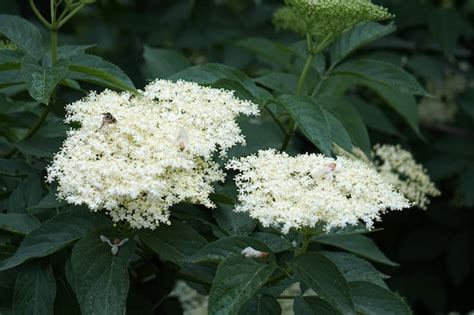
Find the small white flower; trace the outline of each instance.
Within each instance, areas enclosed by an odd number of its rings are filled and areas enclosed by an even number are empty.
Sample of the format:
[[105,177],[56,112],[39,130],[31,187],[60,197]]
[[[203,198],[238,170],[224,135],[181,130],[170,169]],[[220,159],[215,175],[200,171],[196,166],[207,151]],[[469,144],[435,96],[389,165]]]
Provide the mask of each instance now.
[[111,254],[115,256],[118,252],[120,247],[126,243],[127,241],[128,243],[128,238],[125,238],[121,240],[117,239],[116,239],[112,242],[105,236],[104,235],[100,235],[100,239],[101,241],[107,243],[110,247],[111,245]]
[[234,210],[238,212],[247,212],[251,217],[259,220],[264,227],[280,227],[283,233],[288,233],[291,228],[298,229],[305,227],[314,227],[321,222],[327,230],[336,227],[344,227],[348,225],[354,225],[362,221],[371,229],[374,222],[380,219],[380,214],[389,209],[400,210],[410,206],[409,202],[389,184],[370,166],[363,162],[340,157],[336,159],[314,154],[305,154],[292,157],[274,150],[268,150],[236,160],[231,160],[226,167],[240,172],[235,178],[238,191],[239,203]]
[[265,258],[269,256],[269,253],[261,251],[255,250],[254,248],[250,247],[246,247],[246,248],[242,250],[241,254],[246,257],[249,258],[249,257],[258,258]]
[[213,184],[224,179],[224,173],[213,159],[216,154],[225,155],[230,148],[246,142],[235,119],[241,114],[258,115],[258,106],[250,102],[237,99],[231,91],[200,86],[191,82],[158,80],[145,87],[140,96],[108,91],[98,94],[92,93],[84,99],[66,106],[66,123],[78,122],[81,128],[68,131],[68,137],[48,168],[47,182],[58,181],[58,197],[73,205],[85,204],[93,211],[106,211],[115,222],[128,221],[133,228],[155,228],[161,224],[169,224],[169,209],[172,205],[185,201],[215,207],[208,196],[214,191]]
[[375,166],[378,172],[382,175],[385,180],[391,184],[398,190],[409,200],[415,205],[425,210],[430,202],[429,197],[440,196],[440,192],[431,181],[422,165],[418,164],[414,159],[411,153],[403,149],[399,145],[395,146],[391,145],[375,145],[373,155],[375,159]]

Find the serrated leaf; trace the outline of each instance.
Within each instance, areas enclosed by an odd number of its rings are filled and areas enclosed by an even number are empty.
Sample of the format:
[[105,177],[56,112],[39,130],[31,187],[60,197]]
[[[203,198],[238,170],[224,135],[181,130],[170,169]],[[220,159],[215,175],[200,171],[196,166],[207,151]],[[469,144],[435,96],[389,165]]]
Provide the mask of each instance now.
[[332,71],[332,75],[347,75],[379,84],[389,88],[394,89],[404,94],[429,95],[413,76],[402,69],[390,63],[376,60],[366,59],[359,59],[357,60],[349,61],[337,67]]
[[37,209],[50,209],[57,208],[63,206],[67,204],[66,202],[62,200],[58,200],[58,199],[56,195],[56,190],[52,190],[37,203],[29,207],[30,210]]
[[271,251],[275,253],[279,253],[293,248],[289,241],[285,238],[279,235],[273,234],[274,233],[261,232],[257,232],[250,235],[254,238],[260,241],[270,248]]
[[1,14],[0,17],[0,34],[2,34],[13,42],[22,50],[39,61],[43,53],[42,40],[41,32],[30,22],[22,18],[17,16]]
[[328,315],[343,315],[330,304],[324,300],[317,297],[311,296],[306,297],[299,297],[294,300],[293,309],[295,314],[307,314]]
[[345,32],[334,42],[330,48],[331,63],[334,65],[338,63],[357,49],[393,32],[396,28],[393,22],[386,25],[384,25],[374,22],[367,22],[356,26],[350,30]]
[[376,269],[368,262],[352,254],[339,252],[320,252],[325,256],[331,260],[337,267],[346,279],[348,282],[359,281],[364,281],[373,283],[384,288],[388,288],[383,280],[389,278],[389,277],[380,272]]
[[239,315],[248,315],[250,314],[255,315],[277,315],[282,313],[281,307],[277,300],[273,297],[269,295],[265,295],[257,294],[246,303],[240,310]]
[[290,264],[291,268],[294,272],[294,276],[316,292],[320,296],[338,310],[344,314],[355,314],[351,299],[349,287],[346,280],[333,263],[327,258],[321,254],[313,252],[295,257]]
[[145,63],[143,67],[143,71],[146,76],[150,78],[165,78],[170,76],[190,66],[190,62],[181,52],[169,49],[157,48],[153,48],[146,45],[145,44],[144,49],[143,56]]
[[10,213],[0,213],[0,230],[6,231],[12,233],[23,235],[27,234],[41,225],[41,222],[37,218],[33,216],[28,214]]
[[35,262],[21,267],[15,285],[15,292],[13,300],[13,314],[21,314],[28,315],[32,314],[39,315],[46,315],[53,314],[53,308],[56,295],[56,284],[51,266],[49,265],[42,265],[41,262]]
[[39,227],[28,234],[24,239],[15,254],[8,259],[0,262],[0,271],[9,269],[21,264],[26,261],[36,258],[47,256],[69,245],[89,232],[110,226],[110,221],[99,215],[92,213],[82,208],[76,208],[60,213],[44,223]]
[[354,105],[356,109],[359,113],[363,120],[365,125],[369,128],[388,134],[394,135],[401,136],[400,132],[396,128],[393,124],[388,118],[382,110],[375,106],[369,104],[359,98],[351,98],[351,101]]
[[358,312],[369,315],[389,314],[404,315],[408,315],[412,314],[405,302],[393,293],[388,290],[374,284],[367,282],[360,282],[358,281],[349,283],[353,301]]
[[8,159],[0,159],[0,175],[13,176],[18,176],[31,174],[34,170],[32,167],[27,164],[22,160]]
[[16,188],[12,192],[8,199],[7,208],[9,212],[18,213],[23,213],[27,212],[28,207],[37,203],[42,197],[42,183],[40,178],[37,173],[31,173],[27,178],[20,182]]
[[151,249],[159,255],[162,260],[170,261],[177,263],[184,260],[198,251],[207,244],[207,241],[195,230],[191,227],[178,221],[172,221],[170,225],[161,225],[154,230],[140,230],[138,234],[141,240]]
[[63,59],[50,68],[42,68],[35,60],[27,56],[22,59],[21,69],[23,77],[27,85],[28,91],[32,98],[41,103],[48,104],[52,93],[56,86],[65,77],[70,63],[67,59]]
[[281,104],[295,121],[305,136],[323,153],[329,156],[331,152],[331,135],[330,122],[324,110],[319,102],[312,98],[307,96],[283,95],[277,99],[278,104]]
[[367,156],[370,156],[371,147],[369,135],[364,123],[358,112],[355,109],[352,104],[342,97],[336,97],[326,96],[318,99],[324,108],[333,114],[342,124],[350,137],[352,143],[363,150]]
[[21,61],[22,55],[15,51],[5,50],[0,50],[0,71],[12,70],[16,70],[21,68]]
[[429,30],[432,37],[438,44],[446,56],[452,57],[454,49],[455,49],[462,34],[465,26],[464,18],[456,8],[438,8],[430,12],[428,19]]
[[313,239],[319,243],[336,247],[347,251],[355,254],[362,257],[379,263],[388,265],[393,266],[398,266],[398,264],[392,261],[382,252],[380,250],[372,239],[362,235],[333,235],[329,236],[324,236]]
[[288,70],[291,69],[291,62],[293,55],[292,49],[281,44],[270,40],[265,38],[251,37],[239,40],[234,44],[241,48],[243,48],[253,53],[261,59],[271,64],[275,64],[280,66]]
[[255,228],[257,224],[257,220],[251,218],[248,213],[238,212],[233,211],[233,206],[228,205],[224,204],[220,204],[218,208],[214,209],[214,215],[217,222],[219,226],[225,230],[229,235],[250,235]]
[[338,145],[340,147],[349,152],[352,152],[352,144],[351,137],[342,122],[331,112],[325,110],[324,112],[329,122],[330,128],[330,133],[331,141]]
[[[296,89],[298,80],[298,76],[294,74],[289,73],[271,72],[273,73],[266,74],[253,79],[257,83],[265,87],[278,93],[284,94],[288,94],[293,93]],[[303,90],[307,90],[307,88]]]
[[129,77],[117,66],[97,56],[88,54],[83,54],[70,57],[71,63],[69,69],[69,78],[72,79],[88,82],[109,88],[127,91],[134,94],[138,93]]
[[[188,258],[189,261],[194,262],[200,262],[209,261],[218,262],[232,256],[242,256],[241,251],[250,246],[256,250],[271,253],[270,248],[260,241],[256,239],[246,236],[230,236],[232,237],[222,238],[210,243],[203,247],[196,253],[192,256]],[[272,255],[270,259],[275,259]]]
[[130,282],[128,271],[128,266],[134,250],[135,245],[133,240],[131,239],[120,247],[116,255],[111,254],[111,248],[108,244],[101,241],[100,236],[103,233],[109,236],[106,231],[91,233],[76,243],[72,251],[71,258],[71,270],[74,275],[74,288],[81,310],[81,314],[101,314],[105,315],[114,314],[125,314],[126,302]]
[[404,119],[416,134],[421,138],[423,137],[419,128],[418,121],[418,106],[415,97],[411,95],[401,93],[396,90],[386,86],[372,82],[363,83],[373,90],[394,110]]
[[208,315],[237,315],[240,309],[265,283],[272,274],[275,269],[275,265],[266,263],[255,259],[247,258],[240,256],[233,256],[222,261],[217,270],[215,278],[210,291],[208,305]]

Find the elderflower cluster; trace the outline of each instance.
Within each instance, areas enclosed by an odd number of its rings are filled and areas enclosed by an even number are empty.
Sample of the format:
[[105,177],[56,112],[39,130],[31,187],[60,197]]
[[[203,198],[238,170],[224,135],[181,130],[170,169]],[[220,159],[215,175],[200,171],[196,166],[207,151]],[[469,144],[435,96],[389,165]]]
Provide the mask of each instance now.
[[424,168],[415,161],[411,153],[402,149],[399,145],[395,146],[391,145],[375,145],[373,153],[375,161],[375,166],[378,172],[382,175],[385,180],[391,184],[416,206],[425,209],[429,203],[429,197],[434,197],[440,195],[440,192],[431,181]]
[[183,310],[183,315],[204,315],[208,313],[208,297],[200,293],[193,288],[189,286],[185,281],[179,280],[170,294],[171,297],[176,297],[179,301]]
[[328,37],[334,39],[346,30],[361,22],[376,21],[393,18],[386,8],[372,4],[370,0],[285,0],[286,6],[281,8],[275,12],[274,19],[274,23],[280,27],[298,33],[302,35],[309,34],[322,40]]
[[234,211],[241,212],[248,212],[250,216],[259,220],[264,227],[274,226],[282,229],[283,233],[288,233],[290,229],[312,228],[322,223],[326,230],[336,227],[344,227],[348,225],[354,225],[362,221],[370,228],[376,220],[380,219],[380,214],[389,209],[398,210],[409,207],[409,202],[389,184],[372,168],[363,162],[340,157],[336,159],[314,154],[307,154],[291,157],[284,153],[280,153],[274,150],[268,150],[236,160],[232,160],[227,164],[227,168],[239,171],[235,179],[239,192],[239,204]]
[[66,106],[66,123],[77,122],[81,127],[69,131],[61,150],[55,155],[52,165],[48,167],[47,181],[58,181],[58,197],[72,204],[85,204],[93,211],[105,210],[116,221],[127,220],[133,228],[155,228],[161,223],[169,224],[169,207],[183,201],[198,203],[210,207],[214,206],[209,198],[214,182],[223,180],[224,174],[216,162],[212,160],[216,152],[225,155],[227,150],[238,143],[246,142],[235,119],[239,114],[252,115],[259,114],[256,104],[234,98],[233,92],[205,87],[190,82],[158,80],[150,84],[137,96],[109,91],[98,94],[93,93],[84,99]]

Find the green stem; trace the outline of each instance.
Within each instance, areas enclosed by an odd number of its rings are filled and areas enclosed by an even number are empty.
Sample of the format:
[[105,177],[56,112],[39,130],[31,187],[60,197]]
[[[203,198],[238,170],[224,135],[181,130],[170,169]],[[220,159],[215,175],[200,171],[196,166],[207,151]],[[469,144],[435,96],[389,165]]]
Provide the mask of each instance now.
[[53,29],[51,29],[51,57],[52,65],[56,64],[58,60],[58,34],[57,30]]
[[[315,55],[311,54],[309,54],[307,58],[303,69],[298,80],[298,83],[296,89],[296,95],[300,95],[302,91],[305,81],[308,75],[315,57]],[[294,135],[296,131],[296,123],[294,119],[290,118],[290,120],[288,130],[285,137],[282,145],[280,149],[280,151],[285,151],[288,147],[290,142]]]
[[[312,66],[312,64],[316,55],[317,54],[313,53],[310,35],[307,33],[306,40],[307,38],[308,54],[303,69],[299,77],[297,85],[295,95],[301,95],[302,90],[304,86],[304,84]],[[296,123],[294,119],[290,118],[288,130],[285,137],[282,145],[279,151],[284,151],[288,148],[289,144],[295,133],[297,127]]]
[[[43,123],[46,119],[50,110],[50,106],[46,105],[46,106],[41,113],[39,118],[23,137],[21,138],[19,142],[25,141],[26,140],[32,137],[42,125]],[[12,156],[13,154],[17,152],[17,148],[13,148],[7,152],[3,155],[4,158],[8,158]]]
[[271,117],[273,119],[283,132],[286,136],[287,132],[285,127],[282,123],[268,107],[267,105],[264,105],[264,108],[268,113]]
[[81,3],[81,4],[71,11],[66,17],[59,21],[58,25],[58,29],[60,28],[70,19],[84,6],[84,3]]
[[33,11],[37,18],[41,21],[43,25],[45,25],[48,29],[51,28],[51,24],[45,19],[39,11],[34,2],[34,0],[29,0],[30,7],[31,7]]
[[295,252],[295,256],[301,255],[305,253],[307,250],[309,246],[311,238],[311,234],[304,234],[304,239],[301,247],[296,251]]

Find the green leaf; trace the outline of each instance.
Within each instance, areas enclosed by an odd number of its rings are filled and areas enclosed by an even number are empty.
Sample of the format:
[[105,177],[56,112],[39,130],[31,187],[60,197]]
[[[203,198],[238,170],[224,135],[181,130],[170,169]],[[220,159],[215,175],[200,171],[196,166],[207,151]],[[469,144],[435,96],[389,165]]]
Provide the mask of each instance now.
[[331,304],[331,305],[344,314],[355,314],[351,299],[349,287],[345,279],[334,264],[327,258],[321,254],[313,252],[314,253],[308,253],[295,257],[290,264],[291,268],[294,272],[294,276],[316,292],[319,296]]
[[0,159],[0,175],[13,176],[18,176],[31,174],[34,170],[32,167],[27,164],[22,160],[8,159]]
[[259,77],[252,79],[257,83],[269,89],[279,93],[285,94],[289,94],[293,93],[296,89],[298,80],[298,75],[287,73],[273,72]]
[[37,101],[41,103],[48,104],[52,93],[56,86],[66,75],[69,64],[68,60],[63,59],[50,68],[42,68],[35,60],[27,56],[22,59],[22,74],[27,86],[30,96]]
[[213,210],[215,218],[219,226],[225,230],[229,235],[250,235],[255,228],[257,224],[257,220],[251,218],[248,213],[238,212],[233,211],[233,206],[222,204],[220,204],[219,207]]
[[331,137],[331,141],[335,143],[342,148],[348,152],[352,152],[352,144],[351,137],[345,127],[339,119],[332,113],[328,111],[325,111],[325,115],[329,121]]
[[35,173],[31,173],[31,175],[22,181],[13,191],[9,197],[7,207],[9,212],[20,213],[25,213],[29,207],[37,203],[42,197],[42,184],[39,175]]
[[37,209],[50,209],[57,208],[63,206],[67,204],[66,202],[62,200],[58,200],[57,196],[56,195],[56,190],[52,190],[43,198],[37,203],[36,204],[29,207],[30,210]]
[[358,281],[349,283],[350,288],[353,300],[357,311],[364,314],[370,315],[389,314],[404,315],[404,314],[408,315],[412,314],[409,308],[403,300],[388,290],[374,284],[367,282],[360,282]]
[[38,315],[42,314],[46,315],[53,314],[53,308],[56,295],[56,284],[51,266],[49,265],[42,265],[40,261],[35,263],[28,264],[21,267],[15,285],[15,292],[13,300],[13,314],[21,314],[28,315],[33,314]]
[[281,104],[295,121],[305,136],[325,154],[330,156],[331,148],[331,135],[330,122],[324,110],[319,102],[310,97],[306,96],[282,95],[277,100],[278,104]]
[[273,297],[269,295],[264,295],[258,294],[249,300],[246,304],[241,307],[239,314],[242,315],[250,315],[248,314],[257,315],[277,315],[282,313],[281,307],[277,300]]
[[343,59],[359,48],[372,42],[393,32],[396,28],[393,22],[385,25],[373,22],[367,22],[356,26],[350,30],[344,33],[334,42],[330,48],[330,52],[331,62],[333,66],[340,62]]
[[234,91],[234,96],[240,99],[245,100],[255,101],[255,99],[249,91],[240,83],[236,81],[225,79],[221,79],[209,85],[210,86],[214,88],[220,89],[224,89],[230,91]]
[[143,56],[145,63],[143,67],[143,71],[146,76],[150,78],[165,78],[170,76],[190,66],[190,62],[181,52],[173,50],[168,49],[156,48],[152,48],[146,45],[145,44],[144,49]]
[[134,94],[138,93],[129,77],[117,66],[96,56],[87,54],[71,56],[71,64],[69,68],[69,78],[72,79],[88,82],[109,88],[127,91]]
[[42,40],[41,32],[30,22],[24,19],[17,16],[8,15],[0,14],[0,34],[2,34],[13,42],[23,51],[27,53],[31,56],[38,60],[40,59],[43,53]]
[[398,264],[392,261],[386,257],[384,253],[379,250],[377,246],[373,240],[365,236],[361,235],[333,235],[331,236],[326,236],[315,238],[315,241],[322,244],[327,245],[333,246],[350,252],[367,259],[380,263],[392,266],[398,266]]
[[141,240],[150,248],[159,255],[162,260],[170,261],[177,263],[198,252],[207,242],[198,232],[191,227],[181,222],[172,220],[171,225],[161,225],[154,230],[140,230],[138,234]]
[[0,50],[0,71],[12,70],[16,70],[21,68],[21,54],[15,51],[5,50]]
[[171,76],[167,79],[174,80],[178,80],[180,79],[195,82],[199,84],[212,84],[219,80],[224,79],[235,81],[239,83],[256,98],[260,98],[262,94],[261,90],[255,84],[247,75],[240,71],[231,67],[220,64],[210,63],[208,64],[198,65],[190,67]]
[[352,104],[342,97],[336,97],[326,96],[318,99],[324,108],[333,114],[342,124],[349,135],[354,145],[360,148],[369,156],[370,156],[371,147],[369,135],[362,118]]
[[413,76],[402,69],[390,63],[376,60],[366,59],[359,59],[353,61],[347,62],[337,67],[333,70],[331,75],[347,75],[371,82],[375,82],[388,88],[394,89],[404,94],[429,95]]
[[339,252],[322,252],[322,254],[328,258],[336,265],[340,272],[341,272],[348,282],[359,281],[367,281],[387,289],[384,279],[390,278],[376,269],[368,262],[352,254]]
[[257,239],[263,243],[270,248],[272,252],[277,253],[279,253],[293,248],[293,247],[289,241],[285,238],[279,235],[277,235],[272,233],[262,232],[257,232],[250,235],[254,238]]
[[28,214],[10,213],[0,213],[0,230],[6,231],[12,233],[23,235],[25,235],[41,225],[41,222],[37,218],[33,216]]
[[288,70],[291,69],[291,62],[293,55],[293,51],[288,47],[284,45],[270,40],[265,38],[250,37],[239,40],[235,43],[237,47],[243,48],[251,52],[258,57],[264,61],[274,64],[278,65]]
[[27,175],[35,171],[34,170],[34,169],[23,161],[24,160],[6,159],[0,159],[0,175],[12,176],[16,176]]
[[469,88],[471,89],[466,89],[457,99],[457,101],[459,105],[462,109],[466,113],[472,118],[470,119],[474,119],[474,88]]
[[373,90],[394,110],[404,119],[416,134],[421,138],[423,138],[419,128],[418,121],[418,106],[416,100],[414,96],[401,93],[396,90],[386,86],[372,82],[367,82],[364,84]]
[[272,274],[275,269],[275,265],[262,262],[256,259],[252,259],[241,256],[233,256],[225,259],[218,267],[215,278],[210,291],[208,305],[208,315],[237,315],[240,309],[265,283]]
[[400,132],[397,129],[388,118],[382,110],[375,106],[369,104],[359,98],[351,98],[351,101],[362,118],[364,123],[367,127],[387,134],[401,136]]
[[9,269],[32,259],[47,256],[69,245],[89,232],[110,226],[110,222],[105,217],[92,213],[82,208],[74,208],[65,212],[58,214],[51,219],[45,222],[39,227],[28,234],[24,239],[15,254],[8,259],[0,262],[0,271]]
[[305,297],[299,297],[294,300],[293,311],[294,309],[294,314],[307,314],[328,315],[335,315],[342,314],[330,304],[324,300],[317,297],[311,296]]
[[[197,252],[192,256],[187,259],[191,262],[203,262],[205,261],[218,262],[232,256],[242,256],[241,251],[248,247],[251,247],[257,250],[266,252],[271,253],[270,248],[260,241],[256,239],[246,236],[231,236],[231,237],[219,239],[215,241],[210,243],[203,247]],[[273,261],[274,259],[273,255],[272,257]]]
[[[126,300],[130,283],[128,271],[129,262],[133,254],[135,245],[133,240],[129,239],[126,243],[119,247],[118,253],[114,256],[111,252],[111,248],[108,244],[101,241],[100,237],[101,233],[92,232],[75,244],[71,256],[71,268],[74,278],[73,288],[78,300],[82,314],[101,314],[105,315],[114,314],[125,314]],[[115,238],[103,232],[108,238],[112,240]],[[120,239],[124,238],[120,236],[116,237]]]
[[438,44],[446,56],[451,57],[462,34],[466,25],[463,17],[456,8],[438,8],[429,13],[428,24],[431,36]]

